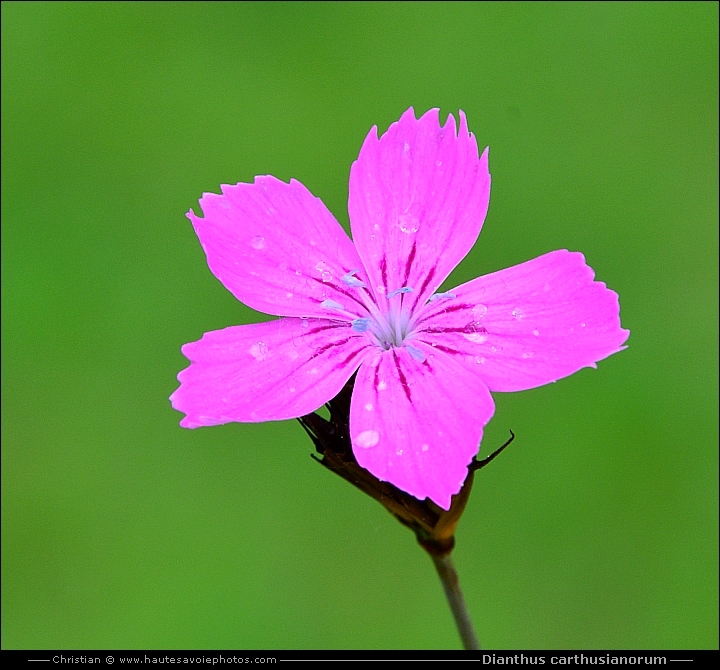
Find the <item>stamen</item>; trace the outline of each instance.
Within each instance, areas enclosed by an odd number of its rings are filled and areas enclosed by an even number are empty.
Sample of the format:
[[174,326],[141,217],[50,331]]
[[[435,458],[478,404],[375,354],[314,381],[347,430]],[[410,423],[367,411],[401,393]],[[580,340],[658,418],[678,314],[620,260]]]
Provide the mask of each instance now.
[[392,291],[387,294],[387,298],[389,299],[396,296],[397,295],[402,294],[409,293],[413,292],[414,288],[407,286]]
[[451,292],[444,292],[442,293],[436,293],[430,296],[429,302],[433,302],[437,300],[450,299],[454,299],[458,296]]
[[368,318],[358,318],[352,321],[352,330],[357,332],[362,333],[366,332],[370,326],[372,320]]
[[359,271],[355,270],[348,273],[342,277],[342,281],[348,286],[354,288],[365,288],[368,286],[366,284],[354,276],[357,272]]
[[419,362],[424,362],[426,359],[424,352],[414,346],[410,344],[406,344],[405,348],[410,355],[413,359]]
[[330,299],[326,299],[321,303],[321,307],[329,309],[345,311],[345,309],[342,305],[335,301]]

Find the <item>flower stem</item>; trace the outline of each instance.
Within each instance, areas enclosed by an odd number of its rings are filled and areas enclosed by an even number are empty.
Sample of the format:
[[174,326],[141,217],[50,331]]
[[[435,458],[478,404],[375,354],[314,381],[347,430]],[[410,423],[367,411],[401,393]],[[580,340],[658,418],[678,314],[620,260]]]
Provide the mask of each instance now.
[[440,578],[453,615],[465,650],[477,650],[481,649],[478,639],[475,633],[459,583],[458,576],[450,552],[440,554],[430,553]]

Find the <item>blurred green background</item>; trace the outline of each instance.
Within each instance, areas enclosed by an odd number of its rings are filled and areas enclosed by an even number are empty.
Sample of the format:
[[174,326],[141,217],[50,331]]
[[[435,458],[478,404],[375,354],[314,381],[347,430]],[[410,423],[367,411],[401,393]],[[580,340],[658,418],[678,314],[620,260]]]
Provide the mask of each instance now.
[[372,124],[384,131],[408,107],[466,113],[481,148],[489,144],[493,190],[485,231],[446,286],[562,248],[582,251],[599,278],[620,294],[623,325],[631,330],[629,349],[554,385],[522,393],[496,394],[497,412],[486,430],[484,454],[516,432],[514,445],[477,478],[470,505],[460,525],[455,559],[481,641],[491,649],[569,649],[718,648],[717,307],[718,159],[718,4],[708,3],[32,3],[2,2],[2,643],[5,648],[386,648],[459,648],[459,640],[431,562],[408,532],[379,506],[310,460],[311,444],[296,422],[183,430],[167,399],[185,362],[179,347],[206,331],[257,319],[211,275],[186,213],[204,192],[263,174],[301,180],[346,226],[348,170]]

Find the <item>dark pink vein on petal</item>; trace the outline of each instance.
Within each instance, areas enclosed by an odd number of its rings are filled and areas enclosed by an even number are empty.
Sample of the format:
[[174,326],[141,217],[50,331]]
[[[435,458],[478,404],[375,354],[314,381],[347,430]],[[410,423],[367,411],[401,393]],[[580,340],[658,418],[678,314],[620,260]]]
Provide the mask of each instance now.
[[426,276],[419,291],[418,290],[418,295],[423,295],[428,286],[434,277],[436,271],[436,267],[433,267]]
[[393,356],[398,373],[398,376],[400,380],[402,387],[409,402],[412,402],[410,388],[408,384],[407,379],[400,366],[400,362],[394,349],[392,350]]
[[417,249],[417,243],[413,241],[413,246],[406,263],[404,280],[403,281],[403,286],[408,286],[408,282],[410,274],[411,267],[416,255]]

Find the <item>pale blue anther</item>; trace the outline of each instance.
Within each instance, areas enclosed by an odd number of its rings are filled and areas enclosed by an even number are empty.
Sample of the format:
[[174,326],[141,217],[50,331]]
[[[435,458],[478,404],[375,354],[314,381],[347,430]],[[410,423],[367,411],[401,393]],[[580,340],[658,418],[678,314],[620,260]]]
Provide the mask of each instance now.
[[414,292],[412,287],[402,287],[400,288],[392,291],[387,294],[387,298],[389,299],[395,297],[396,295]]
[[353,271],[348,273],[342,277],[342,281],[348,286],[354,288],[365,288],[368,286],[353,275],[358,271]]
[[330,299],[326,299],[321,303],[321,307],[329,309],[340,310],[344,311],[344,307],[336,301]]
[[450,292],[446,292],[442,293],[437,293],[430,296],[429,303],[437,300],[448,299],[453,299],[457,297],[454,293]]
[[352,329],[357,332],[360,333],[366,332],[370,326],[371,319],[367,318],[357,318],[352,321]]
[[426,359],[424,352],[414,346],[410,344],[406,344],[405,348],[410,355],[413,359],[419,362],[424,362]]

